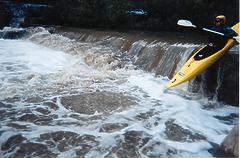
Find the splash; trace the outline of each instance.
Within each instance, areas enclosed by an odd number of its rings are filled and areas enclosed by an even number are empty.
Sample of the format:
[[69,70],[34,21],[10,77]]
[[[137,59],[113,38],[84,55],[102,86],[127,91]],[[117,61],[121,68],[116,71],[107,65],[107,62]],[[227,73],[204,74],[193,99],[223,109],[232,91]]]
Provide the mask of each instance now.
[[[26,156],[53,157],[159,157],[213,157],[208,151],[215,144],[220,144],[223,139],[234,125],[238,123],[238,108],[225,105],[210,107],[208,101],[200,96],[183,89],[167,90],[165,86],[168,81],[168,77],[176,66],[169,63],[176,58],[176,63],[183,62],[180,58],[185,58],[197,46],[190,44],[183,44],[177,43],[172,45],[164,42],[158,41],[151,42],[141,41],[134,43],[130,49],[122,51],[114,46],[109,47],[96,39],[87,41],[78,41],[56,34],[52,34],[45,30],[39,30],[22,40],[0,40],[0,62],[1,124],[0,131],[1,157],[22,157]],[[150,59],[147,63],[141,62],[145,58],[154,57],[158,52],[162,55],[153,63]],[[117,47],[123,48],[124,43],[118,42]],[[151,68],[152,72],[144,71],[144,68]],[[159,67],[153,65],[157,63],[161,63]],[[154,74],[159,70],[159,75]],[[104,41],[108,38],[100,38]],[[137,66],[141,63],[142,67]],[[149,54],[145,56],[148,50]],[[176,56],[171,58],[172,54]]]

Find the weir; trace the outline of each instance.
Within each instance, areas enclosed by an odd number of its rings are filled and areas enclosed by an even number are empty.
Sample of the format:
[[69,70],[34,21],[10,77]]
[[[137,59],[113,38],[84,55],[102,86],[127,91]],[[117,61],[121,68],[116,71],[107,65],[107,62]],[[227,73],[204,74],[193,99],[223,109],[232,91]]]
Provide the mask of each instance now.
[[[169,33],[163,34],[153,35],[150,33],[143,33],[133,32],[125,33],[109,31],[85,30],[73,28],[58,28],[48,28],[48,31],[43,28],[26,29],[18,29],[4,28],[0,33],[0,37],[6,39],[13,39],[26,38],[34,42],[51,48],[76,54],[87,51],[91,52],[85,55],[85,59],[87,64],[95,66],[108,67],[111,69],[121,68],[130,62],[138,68],[156,75],[165,76],[171,79],[176,72],[177,72],[190,56],[192,54],[204,44],[204,38],[200,36],[200,40],[193,42],[192,35],[170,34]],[[238,106],[239,97],[238,86],[238,46],[235,47],[221,59],[200,75],[188,83],[188,90],[191,92],[195,92],[200,93],[204,96],[214,100],[222,101],[231,105]],[[90,45],[97,45],[99,50],[92,50]],[[62,35],[62,37],[56,36],[56,34]],[[81,44],[78,42],[86,42]]]
[[[137,33],[131,33],[127,34],[116,32],[93,31],[85,30],[80,30],[69,28],[60,28],[56,32],[72,39],[88,42],[95,42],[115,48],[115,50],[121,53],[117,55],[128,60],[138,67],[148,72],[156,73],[155,75],[167,76],[168,78],[172,78],[174,73],[176,73],[192,54],[200,48],[207,40],[200,36],[198,39],[191,37],[197,35],[192,35],[170,34],[166,33],[167,35],[162,34],[154,35],[150,33],[143,33],[140,35]],[[235,106],[239,106],[239,77],[238,73],[239,71],[238,66],[239,60],[238,53],[239,47],[235,46],[222,58],[200,75],[190,81],[188,85],[188,91],[200,93],[206,97],[227,103]]]
[[[173,89],[166,89],[166,85],[169,80],[195,51],[207,42],[206,37],[191,33],[187,28],[180,30],[176,27],[176,21],[187,16],[194,24],[211,25],[211,19],[221,7],[226,11],[227,21],[230,25],[238,21],[238,1],[220,3],[203,1],[167,1],[120,1],[96,0],[92,1],[86,0],[77,1],[69,0],[56,1],[42,0],[0,0],[0,48],[0,157],[6,158],[13,157],[35,157],[66,158],[84,157],[88,158],[99,157],[110,158],[114,157],[118,158],[129,157],[133,158],[146,157],[169,157],[173,158],[186,157],[238,157],[239,153],[238,140],[239,108],[233,106],[239,106],[239,47],[234,47],[216,63],[194,79]],[[144,15],[136,15],[136,10],[127,8],[129,4],[143,7]],[[108,30],[93,30],[70,28],[70,27],[104,28]],[[152,32],[142,31],[125,31],[131,29],[156,30]],[[112,28],[125,30],[113,31]],[[68,27],[59,27],[55,25],[63,25]]]
[[[84,30],[78,30],[70,31],[65,28],[52,28],[32,27],[21,30],[8,28],[1,30],[0,48],[0,97],[1,115],[0,140],[1,148],[0,157],[22,157],[26,156],[53,157],[100,157],[104,155],[108,157],[122,157],[123,153],[129,157],[155,157],[160,155],[164,157],[213,157],[211,150],[220,144],[224,138],[234,125],[238,124],[238,107],[233,107],[208,98],[199,89],[205,89],[207,75],[196,79],[196,83],[186,84],[179,88],[170,90],[166,89],[166,85],[170,78],[188,58],[202,43],[190,43],[180,34],[174,38],[167,33],[152,36],[148,34]],[[223,82],[218,81],[218,87],[213,89],[215,94],[220,93]],[[12,39],[14,34],[22,34],[16,39]],[[221,68],[216,73],[220,74],[225,70]],[[12,34],[10,39],[6,39],[8,34]],[[216,75],[220,79],[225,76]],[[181,38],[184,42],[179,42]]]

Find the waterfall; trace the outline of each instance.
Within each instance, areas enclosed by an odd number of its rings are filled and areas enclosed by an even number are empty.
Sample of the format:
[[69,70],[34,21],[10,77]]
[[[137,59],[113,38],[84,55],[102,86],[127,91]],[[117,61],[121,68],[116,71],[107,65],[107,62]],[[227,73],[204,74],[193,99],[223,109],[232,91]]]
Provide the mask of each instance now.
[[[189,42],[181,42],[176,39],[176,37],[172,36],[173,40],[168,37],[154,37],[150,34],[137,35],[134,33],[130,33],[112,32],[92,30],[83,30],[59,28],[50,28],[34,27],[36,28],[19,29],[5,28],[0,31],[0,37],[6,39],[17,39],[21,38],[29,40],[33,42],[53,49],[67,52],[73,54],[81,54],[88,65],[97,68],[103,68],[106,70],[115,70],[123,68],[134,69],[139,69],[153,73],[157,76],[165,76],[170,79],[181,67],[187,60],[202,44],[198,44]],[[223,66],[225,62],[229,63],[228,59],[235,60],[237,50],[235,47],[221,60],[225,61],[215,66],[212,66],[194,79],[190,80],[188,86],[188,91],[202,94],[206,97],[214,98],[218,100],[225,101],[226,99],[228,89],[223,89],[229,87],[227,83],[222,81],[228,79],[225,70],[218,73],[219,66]],[[226,101],[234,105],[239,101],[235,98],[233,103],[231,98]],[[238,71],[234,68],[226,70],[227,71],[233,71],[230,73],[234,73]],[[225,76],[218,80],[217,76]],[[237,93],[233,97],[238,98]],[[234,83],[238,81],[234,78]],[[233,90],[237,92],[239,90]]]
[[[169,79],[201,44],[196,44],[185,42],[179,42],[178,38],[168,37],[126,33],[86,30],[70,32],[62,31],[58,28],[31,27],[24,29],[16,29],[6,28],[1,31],[0,48],[0,109],[1,113],[0,140],[0,157],[125,157],[214,157],[209,151],[215,146],[220,144],[232,126],[238,124],[238,107],[231,107],[226,105],[211,107],[209,101],[199,96],[199,93],[192,93],[179,89],[167,89],[166,85]],[[221,95],[223,85],[232,86],[225,83],[224,74],[228,71],[224,66],[218,73],[223,73],[223,81],[217,91]],[[13,39],[3,39],[9,37],[5,34],[12,33]],[[25,30],[21,37],[15,32]],[[231,64],[225,67],[231,67],[232,62],[228,62],[223,65]]]

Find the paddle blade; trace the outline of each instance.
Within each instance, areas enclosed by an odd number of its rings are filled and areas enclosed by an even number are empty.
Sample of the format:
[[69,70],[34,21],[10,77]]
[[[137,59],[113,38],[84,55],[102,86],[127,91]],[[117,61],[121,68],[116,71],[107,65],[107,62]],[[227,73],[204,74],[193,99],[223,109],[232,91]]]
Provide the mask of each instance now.
[[186,20],[178,20],[177,24],[181,26],[190,27],[197,27],[190,22],[191,21]]

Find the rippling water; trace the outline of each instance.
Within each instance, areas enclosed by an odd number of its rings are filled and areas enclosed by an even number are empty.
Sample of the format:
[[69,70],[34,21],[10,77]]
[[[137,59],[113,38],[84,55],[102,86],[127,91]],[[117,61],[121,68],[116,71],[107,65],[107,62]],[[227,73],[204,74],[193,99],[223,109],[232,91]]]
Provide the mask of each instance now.
[[[186,84],[177,89],[167,90],[165,86],[169,79],[165,77],[144,71],[133,65],[123,53],[101,43],[85,42],[79,42],[57,35],[51,35],[46,31],[42,31],[25,39],[17,40],[0,40],[0,96],[1,102],[0,106],[1,120],[0,131],[1,157],[94,157],[213,157],[208,151],[214,143],[220,144],[231,128],[238,123],[238,108],[220,104],[215,101],[210,102],[198,94],[193,94],[187,91]],[[181,50],[192,50],[197,46],[191,45],[175,44],[165,49],[168,50],[172,47],[177,47]]]

